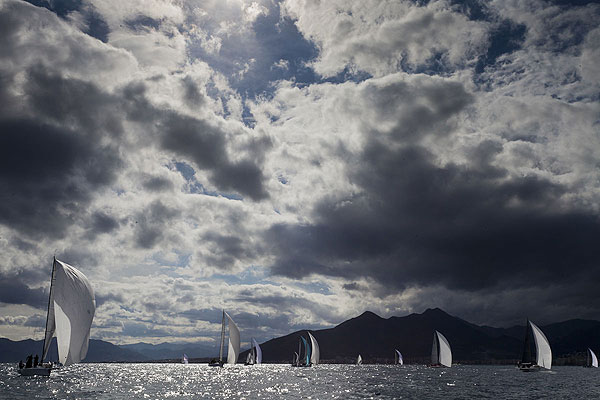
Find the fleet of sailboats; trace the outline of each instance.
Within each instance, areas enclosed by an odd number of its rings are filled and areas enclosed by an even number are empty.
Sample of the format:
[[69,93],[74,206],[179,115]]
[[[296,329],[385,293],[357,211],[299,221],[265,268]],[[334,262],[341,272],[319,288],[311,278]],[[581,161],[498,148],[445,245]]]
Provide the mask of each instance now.
[[317,341],[315,337],[309,332],[307,332],[309,339],[308,341],[304,336],[300,336],[299,343],[298,352],[294,352],[294,356],[292,362],[292,366],[297,367],[309,367],[314,365],[318,365],[320,360],[320,349]]
[[54,365],[45,362],[52,339],[56,335],[58,351],[58,360],[61,365],[66,366],[79,362],[84,359],[87,353],[91,326],[96,309],[95,296],[91,285],[87,278],[82,272],[70,265],[54,258],[52,269],[44,341],[41,360],[38,366],[18,369],[21,375],[42,375],[49,376]]
[[[88,279],[82,272],[68,264],[54,258],[53,262],[42,357],[39,365],[19,369],[20,375],[50,375],[51,370],[57,366],[50,363],[44,363],[53,337],[57,338],[59,365],[66,366],[80,362],[87,354],[91,326],[95,312],[95,299],[94,292]],[[552,368],[552,352],[547,338],[540,328],[527,319],[522,357],[518,365],[519,370],[527,372]],[[240,330],[229,314],[223,310],[222,315],[219,360],[213,359],[208,365],[222,367],[225,362],[232,365],[237,363],[240,351]],[[307,331],[307,337],[300,335],[298,349],[294,354],[292,367],[309,367],[320,363],[320,350],[318,342],[312,333]],[[452,367],[452,352],[449,342],[443,334],[436,330],[433,335],[431,358],[431,367]],[[245,365],[262,364],[262,350],[256,339],[252,338]],[[598,368],[598,359],[592,349],[588,347],[586,367]],[[403,356],[399,350],[394,350],[394,364],[403,365]],[[223,361],[226,332],[228,333],[227,360]],[[188,364],[187,354],[182,355],[182,364]],[[355,365],[361,365],[363,361],[359,353]],[[535,357],[531,350],[535,345]]]
[[[546,369],[551,369],[552,359],[552,352],[548,340],[540,328],[531,321],[527,320],[523,351],[521,360],[518,364],[519,369],[524,372],[533,372],[538,371],[543,368]],[[532,346],[531,339],[532,337],[535,344],[535,359],[532,355],[531,348]]]

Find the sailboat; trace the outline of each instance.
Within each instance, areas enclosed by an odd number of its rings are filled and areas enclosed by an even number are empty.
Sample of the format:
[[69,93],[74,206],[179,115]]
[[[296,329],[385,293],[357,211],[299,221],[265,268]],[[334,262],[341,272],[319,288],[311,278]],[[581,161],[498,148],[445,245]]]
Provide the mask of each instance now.
[[[552,357],[552,352],[548,340],[542,331],[535,324],[528,320],[527,321],[523,352],[521,360],[518,364],[518,368],[522,371],[527,372],[537,371],[542,368],[551,369]],[[534,361],[531,351],[531,340],[532,332],[536,349],[536,357]]]
[[52,270],[42,357],[38,367],[18,369],[20,374],[26,376],[40,375],[49,376],[52,368],[52,363],[44,363],[53,337],[56,336],[57,342],[59,361],[64,367],[81,361],[87,354],[91,326],[95,312],[96,306],[94,292],[86,276],[80,271],[68,264],[54,258]]
[[362,365],[362,358],[360,354],[359,354],[357,358],[356,365]]
[[452,355],[450,346],[448,340],[441,333],[436,330],[434,334],[432,350],[432,362],[431,367],[451,367],[452,363]]
[[253,337],[251,340],[251,348],[247,356],[247,357],[245,364],[246,365],[262,364],[262,352],[260,347],[257,342]]
[[586,367],[591,367],[598,368],[598,360],[594,352],[589,348],[588,347],[588,351],[587,356],[588,354],[587,360]]
[[184,353],[182,357],[182,364],[188,364],[189,360],[188,362],[188,356]]
[[222,316],[222,324],[219,356],[219,360],[211,360],[208,366],[218,366],[222,367],[224,364],[223,357],[223,353],[226,325],[226,321],[228,321],[229,336],[228,343],[227,364],[234,364],[237,362],[240,350],[240,334],[239,329],[231,317],[223,309]]
[[401,353],[396,348],[395,352],[394,356],[395,356],[394,364],[403,365],[403,357]]
[[[295,355],[291,366],[298,367],[309,367],[313,365],[318,365],[320,360],[320,351],[318,343],[314,336],[309,332],[307,332],[310,340],[310,346],[308,340],[304,337],[300,335],[298,352]],[[305,350],[302,353],[302,347]],[[300,357],[300,354],[303,354],[303,357]]]

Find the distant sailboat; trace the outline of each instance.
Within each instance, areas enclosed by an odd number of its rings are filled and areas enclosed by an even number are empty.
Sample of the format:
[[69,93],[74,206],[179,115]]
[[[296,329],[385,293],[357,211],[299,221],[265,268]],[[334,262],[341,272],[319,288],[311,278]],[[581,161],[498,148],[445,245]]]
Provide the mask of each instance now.
[[362,358],[360,354],[359,354],[357,358],[356,365],[362,365]]
[[[521,371],[528,372],[537,371],[542,368],[551,369],[552,359],[552,352],[548,340],[542,331],[535,324],[528,320],[527,319],[526,332],[522,357],[521,361],[518,363],[518,367]],[[536,349],[536,357],[534,361],[531,352],[531,336],[533,336]]]
[[182,364],[188,364],[188,356],[185,354],[183,354],[182,359]]
[[260,347],[257,342],[253,337],[251,340],[252,345],[250,350],[248,353],[245,364],[246,365],[262,364],[262,352]]
[[395,355],[395,360],[394,364],[403,365],[403,357],[401,353],[396,348],[395,352],[394,357]]
[[68,264],[54,258],[53,263],[45,332],[42,356],[39,367],[19,369],[19,373],[26,376],[37,375],[50,376],[51,364],[43,362],[48,353],[52,337],[56,335],[59,361],[64,367],[81,361],[87,354],[91,326],[95,312],[96,306],[94,292],[86,276],[80,271]]
[[[292,366],[297,367],[309,367],[313,365],[318,365],[320,360],[320,351],[318,343],[313,335],[309,331],[308,334],[310,342],[310,346],[307,339],[300,335],[298,351],[295,355],[293,361]],[[304,352],[301,350],[304,349]],[[304,355],[301,357],[300,355]]]
[[240,334],[239,329],[231,317],[223,310],[222,316],[221,339],[220,343],[219,360],[212,360],[209,362],[209,366],[223,366],[223,353],[226,325],[226,320],[228,323],[229,334],[228,343],[227,364],[235,364],[239,356],[240,348]]
[[448,340],[439,332],[435,330],[434,334],[432,350],[432,367],[451,367],[452,363],[452,355],[450,346]]
[[586,367],[591,367],[598,368],[598,360],[594,352],[589,348],[588,349],[588,357],[586,365]]

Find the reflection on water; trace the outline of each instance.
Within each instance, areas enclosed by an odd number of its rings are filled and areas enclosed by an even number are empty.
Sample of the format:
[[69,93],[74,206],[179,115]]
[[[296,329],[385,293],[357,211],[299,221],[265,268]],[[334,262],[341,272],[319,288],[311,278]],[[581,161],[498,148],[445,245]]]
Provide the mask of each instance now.
[[390,365],[320,365],[310,368],[293,368],[287,365],[227,366],[223,368],[213,368],[203,364],[77,364],[52,373],[52,377],[20,377],[12,364],[0,364],[0,399],[214,399],[264,399],[299,398],[322,399],[442,399],[512,399],[522,397],[533,399],[555,398],[560,399],[600,398],[600,370],[577,367],[557,367],[551,371],[535,373],[523,373],[511,366],[458,366],[447,369],[435,369],[413,365],[396,366]]

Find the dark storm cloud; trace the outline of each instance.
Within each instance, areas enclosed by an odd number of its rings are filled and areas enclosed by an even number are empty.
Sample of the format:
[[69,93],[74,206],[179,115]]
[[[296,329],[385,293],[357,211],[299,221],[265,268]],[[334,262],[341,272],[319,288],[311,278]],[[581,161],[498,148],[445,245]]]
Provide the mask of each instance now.
[[363,168],[355,172],[354,177],[364,190],[364,194],[341,202],[323,201],[314,212],[318,222],[312,225],[275,225],[267,233],[267,241],[273,243],[278,259],[273,268],[274,273],[296,278],[300,278],[313,273],[345,277],[351,279],[362,276],[370,277],[391,288],[403,289],[408,286],[438,284],[449,288],[475,291],[500,285],[544,285],[555,281],[567,282],[596,277],[600,251],[595,243],[600,234],[600,222],[596,214],[575,210],[563,210],[559,198],[569,189],[538,178],[526,177],[498,180],[505,172],[491,167],[479,169],[451,164],[441,167],[435,165],[430,154],[422,148],[412,147],[395,150],[372,143],[363,154]]
[[82,210],[82,206],[90,201],[92,186],[109,183],[113,177],[118,160],[112,153],[72,131],[26,118],[0,120],[0,185],[5,188],[3,200],[0,204],[0,222],[32,236],[49,233],[60,237]]
[[[99,143],[104,133],[118,134],[121,126],[111,117],[99,111],[108,105],[110,99],[93,85],[76,79],[66,79],[50,71],[41,64],[27,71],[24,97],[15,97],[7,91],[0,98],[4,111],[24,101],[30,114],[11,116],[0,112],[0,185],[5,188],[0,205],[0,222],[32,237],[50,234],[60,237],[65,234],[65,230],[79,218],[91,200],[94,191],[112,182],[121,163],[118,153],[112,145]],[[12,74],[7,74],[9,83],[13,82]]]
[[136,218],[135,237],[136,245],[141,248],[148,249],[152,248],[164,238],[164,230],[168,227],[170,220],[179,217],[180,211],[169,207],[163,204],[159,199],[152,203],[141,213]]
[[[277,258],[271,268],[274,274],[299,279],[313,274],[341,277],[351,281],[366,277],[378,282],[386,293],[413,287],[441,286],[452,290],[470,292],[501,291],[509,287],[541,287],[556,282],[566,285],[599,278],[600,249],[595,243],[600,234],[600,221],[596,213],[569,205],[564,198],[573,189],[536,176],[511,176],[508,171],[493,162],[504,146],[500,140],[486,140],[467,150],[467,163],[440,162],[422,143],[423,138],[449,137],[454,129],[456,116],[472,102],[472,96],[456,83],[433,79],[415,79],[403,82],[382,81],[366,84],[363,93],[376,107],[381,120],[394,121],[393,128],[382,132],[366,126],[369,135],[365,146],[347,165],[348,179],[362,189],[359,193],[343,198],[323,198],[315,207],[311,224],[276,224],[266,231],[264,242]],[[346,289],[353,290],[350,282]]]
[[226,139],[223,132],[217,127],[213,126],[208,122],[172,113],[163,123],[161,127],[163,131],[162,146],[167,149],[190,159],[202,169],[207,169],[212,171],[211,177],[216,186],[224,190],[234,190],[255,200],[266,199],[268,195],[263,183],[264,177],[260,168],[257,164],[249,160],[234,162],[228,159],[226,148]]
[[13,304],[24,304],[29,305],[35,308],[44,308],[47,304],[48,294],[43,287],[37,288],[31,288],[26,284],[26,280],[19,274],[6,274],[0,273],[0,303]]
[[202,243],[211,243],[211,254],[206,256],[207,262],[208,265],[215,266],[225,270],[233,268],[238,261],[250,258],[256,253],[239,237],[230,235],[225,235],[213,232],[209,232],[202,237]]
[[116,219],[109,215],[105,213],[99,211],[92,214],[92,228],[94,232],[99,233],[109,233],[118,228],[119,223]]

